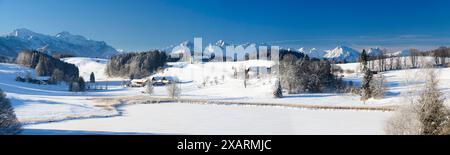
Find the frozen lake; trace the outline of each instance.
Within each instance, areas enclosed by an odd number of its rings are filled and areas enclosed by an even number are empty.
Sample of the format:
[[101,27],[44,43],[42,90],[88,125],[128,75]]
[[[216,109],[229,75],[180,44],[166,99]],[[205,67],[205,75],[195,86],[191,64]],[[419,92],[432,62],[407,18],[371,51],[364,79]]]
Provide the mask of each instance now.
[[392,114],[392,112],[372,111],[338,110],[319,110],[262,106],[222,105],[207,105],[175,103],[165,103],[163,104],[147,104],[129,105],[119,108],[123,112],[122,116],[103,118],[82,119],[32,125],[25,126],[25,131],[21,134],[236,134],[240,135],[271,134],[281,135],[296,134],[383,134],[383,127],[385,122]]

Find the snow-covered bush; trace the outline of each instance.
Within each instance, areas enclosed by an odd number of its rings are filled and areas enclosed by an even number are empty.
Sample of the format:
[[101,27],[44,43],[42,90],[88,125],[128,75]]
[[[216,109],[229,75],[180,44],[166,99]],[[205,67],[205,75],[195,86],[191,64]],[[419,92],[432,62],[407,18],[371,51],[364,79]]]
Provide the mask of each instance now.
[[392,117],[387,121],[384,129],[386,134],[391,135],[419,135],[420,133],[420,123],[417,114],[414,110],[416,110],[411,106],[403,106],[398,108],[397,107],[396,111]]
[[18,121],[16,117],[13,109],[11,105],[9,100],[6,97],[2,90],[0,88],[0,135],[12,135],[16,134],[20,131],[21,127],[21,125],[19,121]]

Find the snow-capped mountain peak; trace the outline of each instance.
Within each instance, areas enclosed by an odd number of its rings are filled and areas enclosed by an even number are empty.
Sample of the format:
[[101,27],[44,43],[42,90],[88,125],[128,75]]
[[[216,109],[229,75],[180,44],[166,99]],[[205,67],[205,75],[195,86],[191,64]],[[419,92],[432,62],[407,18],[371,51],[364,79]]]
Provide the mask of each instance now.
[[360,55],[360,54],[358,51],[346,46],[338,46],[332,50],[328,50],[326,51],[326,55],[323,57],[337,61],[357,61]]
[[383,54],[383,50],[379,47],[374,47],[376,48],[370,48],[367,52],[368,55],[374,57],[379,56]]
[[315,48],[311,48],[310,50],[306,50],[306,49],[302,47],[302,49],[301,47],[298,51],[309,56],[311,58],[315,58],[322,59],[326,53],[325,51],[319,50]]
[[20,38],[27,39],[31,37],[39,35],[39,34],[36,33],[28,29],[22,28],[18,29],[16,29],[7,36],[12,37],[16,37]]
[[225,47],[229,45],[230,44],[228,44],[223,40],[219,40],[214,44],[217,46],[221,47]]
[[298,49],[298,52],[304,53],[305,51],[304,47],[302,47]]

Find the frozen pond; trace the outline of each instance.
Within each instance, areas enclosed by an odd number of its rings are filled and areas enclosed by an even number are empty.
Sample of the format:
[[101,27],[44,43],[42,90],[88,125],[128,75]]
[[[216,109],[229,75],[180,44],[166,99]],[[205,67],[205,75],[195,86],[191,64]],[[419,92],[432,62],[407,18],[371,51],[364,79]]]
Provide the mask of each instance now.
[[71,120],[60,122],[39,124],[26,126],[23,134],[242,134],[246,135],[261,134],[342,134],[383,134],[383,127],[385,122],[392,114],[392,112],[372,111],[336,110],[318,110],[261,106],[221,105],[208,105],[173,103],[166,103],[164,104],[148,104],[130,105],[119,108],[123,111],[123,116],[119,116],[115,117]]

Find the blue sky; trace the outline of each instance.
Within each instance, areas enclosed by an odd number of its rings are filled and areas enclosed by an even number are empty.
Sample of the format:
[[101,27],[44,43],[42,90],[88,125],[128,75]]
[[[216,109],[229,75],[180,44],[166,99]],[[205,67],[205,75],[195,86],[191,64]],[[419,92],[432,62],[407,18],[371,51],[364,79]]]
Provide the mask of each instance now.
[[303,46],[307,47],[330,48],[339,44],[360,48],[379,46],[395,49],[414,47],[421,48],[431,48],[437,46],[450,45],[450,1],[444,0],[410,0],[406,1],[384,0],[370,1],[358,0],[312,0],[308,1],[298,0],[0,0],[0,34],[6,34],[17,28],[27,28],[37,32],[53,35],[64,30],[96,40],[103,40],[117,48],[133,51],[140,51],[155,48],[163,48],[187,40],[191,40],[195,37],[201,37],[207,42],[214,42],[220,39],[233,43],[263,42],[285,46],[299,47]]

